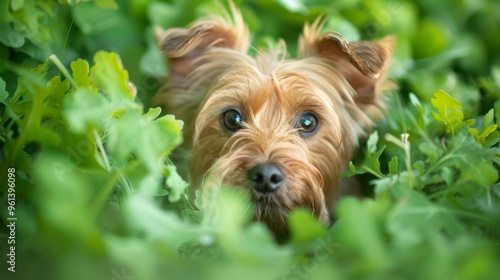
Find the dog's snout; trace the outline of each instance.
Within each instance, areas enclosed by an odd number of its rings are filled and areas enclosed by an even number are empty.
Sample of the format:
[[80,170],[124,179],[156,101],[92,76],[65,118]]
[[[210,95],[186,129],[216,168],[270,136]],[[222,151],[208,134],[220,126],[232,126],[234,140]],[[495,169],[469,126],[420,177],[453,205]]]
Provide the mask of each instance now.
[[248,171],[248,178],[252,185],[255,190],[262,193],[268,193],[276,191],[283,183],[284,179],[284,174],[275,164],[265,164],[259,164],[255,166]]

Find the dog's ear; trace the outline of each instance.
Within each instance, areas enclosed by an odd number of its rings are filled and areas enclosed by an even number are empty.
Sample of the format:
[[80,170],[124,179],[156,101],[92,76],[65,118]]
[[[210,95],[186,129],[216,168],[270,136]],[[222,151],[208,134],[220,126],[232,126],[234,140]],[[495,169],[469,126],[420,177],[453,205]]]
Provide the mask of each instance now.
[[392,52],[394,44],[394,37],[388,36],[377,42],[360,41],[356,42],[349,42],[337,33],[327,33],[321,36],[317,36],[319,28],[316,23],[312,28],[306,26],[303,39],[301,39],[299,56],[322,56],[330,59],[335,63],[342,74],[357,93],[355,99],[356,103],[369,104],[373,103],[376,96],[377,88],[377,84],[385,74],[387,61]]
[[226,19],[218,18],[197,21],[190,28],[173,28],[164,32],[157,30],[156,35],[161,50],[167,60],[170,71],[169,77],[171,86],[179,88],[182,88],[186,77],[202,63],[197,59],[210,48],[228,48],[243,52],[246,52],[249,44],[248,31],[244,24],[240,12],[233,8],[232,11],[232,16],[226,15]]
[[318,54],[325,56],[339,63],[339,68],[343,75],[357,93],[356,102],[365,103],[371,103],[375,97],[377,82],[384,73],[386,62],[392,51],[393,45],[393,41],[392,37],[387,37],[378,42],[369,42],[365,41],[353,42],[349,42],[336,33],[329,33],[319,38],[317,42],[317,48]]

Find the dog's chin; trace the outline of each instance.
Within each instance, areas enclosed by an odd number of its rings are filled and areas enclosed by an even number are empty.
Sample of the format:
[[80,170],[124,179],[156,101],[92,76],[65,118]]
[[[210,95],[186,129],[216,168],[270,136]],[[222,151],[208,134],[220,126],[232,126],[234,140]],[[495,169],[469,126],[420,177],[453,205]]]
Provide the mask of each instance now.
[[264,197],[253,201],[254,207],[254,219],[262,222],[272,231],[276,238],[281,239],[288,237],[289,233],[287,220],[289,215],[292,210],[277,204],[270,201]]

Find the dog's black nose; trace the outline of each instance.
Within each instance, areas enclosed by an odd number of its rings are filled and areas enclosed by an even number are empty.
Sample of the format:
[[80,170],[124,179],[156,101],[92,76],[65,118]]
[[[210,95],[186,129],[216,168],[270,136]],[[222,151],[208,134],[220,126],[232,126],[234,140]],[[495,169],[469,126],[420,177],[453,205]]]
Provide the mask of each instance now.
[[284,180],[284,175],[280,169],[276,165],[272,164],[258,164],[249,170],[248,174],[248,178],[252,185],[255,190],[262,193],[267,193],[272,192],[278,189],[282,184]]

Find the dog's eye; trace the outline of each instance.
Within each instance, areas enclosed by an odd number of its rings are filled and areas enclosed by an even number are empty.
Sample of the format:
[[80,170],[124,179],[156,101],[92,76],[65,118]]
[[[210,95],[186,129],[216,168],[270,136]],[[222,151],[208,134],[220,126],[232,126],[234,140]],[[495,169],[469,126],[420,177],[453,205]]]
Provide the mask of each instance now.
[[303,134],[303,135],[307,135],[311,134],[316,131],[316,130],[318,126],[318,121],[316,117],[313,113],[309,112],[307,112],[302,114],[299,118],[297,123],[295,127],[299,129],[299,132]]
[[226,111],[223,115],[222,121],[223,125],[228,131],[233,132],[237,131],[237,130],[241,129],[242,125],[241,124],[243,121],[243,119],[240,112],[234,109],[229,109],[231,110]]

